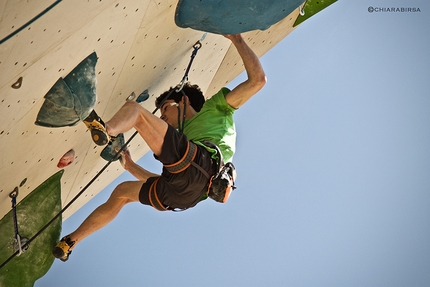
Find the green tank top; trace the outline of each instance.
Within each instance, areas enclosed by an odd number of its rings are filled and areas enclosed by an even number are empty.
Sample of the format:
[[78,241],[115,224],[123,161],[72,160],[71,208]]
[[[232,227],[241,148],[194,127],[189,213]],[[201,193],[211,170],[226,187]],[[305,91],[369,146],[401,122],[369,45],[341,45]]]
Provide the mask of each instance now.
[[[206,140],[215,143],[219,148],[223,156],[224,162],[231,162],[235,151],[236,136],[235,127],[233,116],[235,109],[228,105],[225,99],[225,95],[229,93],[229,89],[224,87],[212,97],[205,102],[202,108],[195,116],[190,119],[185,121],[184,126],[184,133],[188,139],[199,145],[204,146],[202,142]],[[205,146],[208,150],[214,154],[214,150]]]

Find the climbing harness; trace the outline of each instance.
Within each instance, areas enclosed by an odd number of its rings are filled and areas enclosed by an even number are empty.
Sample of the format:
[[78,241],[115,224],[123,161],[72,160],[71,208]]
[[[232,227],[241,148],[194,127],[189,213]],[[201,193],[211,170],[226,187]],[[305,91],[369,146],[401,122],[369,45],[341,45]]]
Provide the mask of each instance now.
[[173,174],[177,174],[185,170],[190,166],[194,159],[197,153],[197,148],[196,144],[192,143],[193,142],[188,141],[188,145],[184,155],[178,162],[164,166],[169,173]]
[[156,210],[161,211],[166,211],[167,209],[161,202],[158,197],[156,189],[157,184],[160,178],[158,177],[151,185],[149,191],[149,199],[151,206],[153,206]]
[[18,252],[16,256],[19,256],[27,250],[29,246],[28,239],[26,238],[22,238],[19,233],[18,228],[18,224],[16,208],[16,199],[18,195],[18,187],[14,187],[16,188],[9,194],[10,199],[11,197],[13,216],[14,225],[15,237],[15,243],[14,247],[16,252]]
[[[18,241],[21,243],[22,251],[18,250],[13,254],[5,261],[0,265],[0,269],[16,256],[20,255],[29,244],[35,239],[47,228],[59,217],[86,191],[109,166],[126,148],[138,133],[136,130],[132,135],[125,143],[117,152],[93,178],[83,187],[79,193],[75,195],[68,204],[64,206],[62,210],[60,211],[33,236],[24,243],[24,245],[22,241]],[[202,38],[193,45],[194,50],[193,50],[190,62],[187,68],[184,76],[181,81],[177,86],[180,92],[188,79],[188,74],[192,63],[196,55],[198,50],[202,47],[201,41],[203,41],[207,33],[205,33]],[[175,89],[171,89],[171,90],[154,110],[151,114],[155,114],[159,110]]]
[[[206,196],[209,196],[217,202],[226,203],[232,191],[236,188],[235,184],[236,174],[235,166],[230,162],[224,163],[222,153],[217,145],[209,141],[203,141],[202,144],[217,151],[216,152],[216,157],[218,158],[215,165],[215,173],[211,175],[194,161],[197,151],[197,145],[194,143],[189,141],[184,155],[178,162],[164,166],[169,173],[176,174],[182,172],[192,165],[203,173],[209,181]],[[157,200],[152,200],[151,197],[156,196],[155,189],[154,187],[153,196],[151,193],[153,185],[150,189],[150,195],[151,205],[158,210],[161,211],[168,210]],[[159,206],[153,205],[158,202]],[[159,208],[160,204],[162,208]]]

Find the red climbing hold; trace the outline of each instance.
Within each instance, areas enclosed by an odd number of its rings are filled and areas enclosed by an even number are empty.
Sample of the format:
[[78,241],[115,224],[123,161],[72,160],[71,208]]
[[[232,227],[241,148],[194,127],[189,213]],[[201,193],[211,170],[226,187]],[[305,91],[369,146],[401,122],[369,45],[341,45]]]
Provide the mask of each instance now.
[[74,162],[75,155],[75,151],[72,149],[71,149],[63,155],[61,159],[59,161],[57,165],[58,168],[62,168],[67,166]]

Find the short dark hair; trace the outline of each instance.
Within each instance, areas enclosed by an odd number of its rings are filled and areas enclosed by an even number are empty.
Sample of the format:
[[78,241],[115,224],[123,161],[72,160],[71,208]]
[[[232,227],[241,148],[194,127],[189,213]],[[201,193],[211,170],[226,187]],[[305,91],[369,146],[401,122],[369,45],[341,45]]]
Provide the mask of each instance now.
[[164,99],[172,90],[176,89],[170,95],[168,99],[173,100],[178,104],[181,100],[183,96],[182,90],[188,97],[191,105],[196,112],[200,111],[205,101],[203,94],[198,85],[192,85],[187,81],[180,92],[176,92],[177,87],[171,88],[163,93],[158,97],[157,97],[155,102],[156,106],[160,108],[160,104],[166,99]]

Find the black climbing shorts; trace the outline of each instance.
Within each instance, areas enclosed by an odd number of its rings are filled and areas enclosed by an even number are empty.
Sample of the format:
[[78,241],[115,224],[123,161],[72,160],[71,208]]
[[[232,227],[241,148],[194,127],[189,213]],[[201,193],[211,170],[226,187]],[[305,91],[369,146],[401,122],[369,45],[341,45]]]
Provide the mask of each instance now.
[[[174,208],[183,209],[189,208],[195,206],[202,198],[206,192],[209,179],[198,169],[191,164],[186,170],[176,174],[169,173],[164,167],[160,177],[151,177],[143,184],[139,195],[139,199],[142,204],[151,205],[149,194],[151,188],[155,188],[156,194],[160,202],[164,207],[174,209]],[[160,157],[153,156],[164,165],[174,164],[182,159],[187,149],[188,143],[187,137],[179,132],[169,125],[164,140]],[[214,163],[209,152],[204,147],[197,145],[197,152],[194,161],[212,176],[215,172]]]

